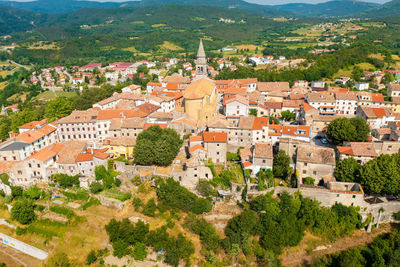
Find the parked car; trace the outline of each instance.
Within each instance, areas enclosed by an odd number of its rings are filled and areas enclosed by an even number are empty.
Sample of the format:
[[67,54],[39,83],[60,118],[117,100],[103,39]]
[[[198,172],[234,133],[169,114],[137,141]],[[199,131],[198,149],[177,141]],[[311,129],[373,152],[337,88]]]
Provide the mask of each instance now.
[[328,142],[326,138],[321,138],[321,143],[324,144],[328,144]]

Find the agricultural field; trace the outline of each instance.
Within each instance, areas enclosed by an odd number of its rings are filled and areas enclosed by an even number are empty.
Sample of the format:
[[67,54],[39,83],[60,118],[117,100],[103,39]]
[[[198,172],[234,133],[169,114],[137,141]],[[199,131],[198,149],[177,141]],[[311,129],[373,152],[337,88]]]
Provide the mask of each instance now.
[[165,41],[164,42],[162,45],[159,46],[162,48],[164,48],[168,50],[176,51],[183,50],[183,48],[171,42]]
[[37,96],[34,98],[39,101],[44,101],[46,102],[56,98],[57,97],[61,96],[68,97],[72,97],[76,96],[76,93],[74,92],[55,91],[54,91],[48,91],[41,93]]

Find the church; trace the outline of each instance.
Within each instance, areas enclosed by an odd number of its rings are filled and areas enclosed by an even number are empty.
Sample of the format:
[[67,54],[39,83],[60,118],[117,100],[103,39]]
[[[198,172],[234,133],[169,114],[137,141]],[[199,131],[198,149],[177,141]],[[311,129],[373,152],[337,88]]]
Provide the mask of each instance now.
[[199,120],[203,122],[207,122],[216,115],[217,109],[217,98],[218,98],[215,81],[208,78],[208,67],[207,60],[202,40],[200,42],[196,62],[196,79],[192,81],[190,85],[186,88],[183,94],[184,107],[185,113],[189,115],[192,119]]

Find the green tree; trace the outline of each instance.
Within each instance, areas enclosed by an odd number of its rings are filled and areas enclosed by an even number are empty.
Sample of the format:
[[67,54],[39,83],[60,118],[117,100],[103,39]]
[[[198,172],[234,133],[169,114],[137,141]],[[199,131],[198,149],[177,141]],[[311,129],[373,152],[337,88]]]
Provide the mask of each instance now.
[[90,185],[90,192],[94,194],[96,194],[102,191],[103,189],[103,187],[101,183],[94,181],[96,182],[92,182]]
[[97,258],[95,250],[91,250],[89,254],[87,255],[86,262],[87,265],[90,265],[96,262],[97,260]]
[[278,177],[287,180],[288,178],[291,174],[290,162],[290,158],[283,150],[279,150],[277,154],[275,156],[273,162],[273,173],[275,177]]
[[143,209],[143,214],[147,215],[148,216],[154,217],[155,216],[155,212],[157,208],[157,206],[154,198],[151,198],[146,204]]
[[23,194],[23,188],[20,186],[12,186],[11,189],[11,194],[13,198],[21,197]]
[[370,131],[369,127],[365,119],[358,117],[349,119],[347,118],[339,118],[332,121],[328,126],[327,133],[327,137],[336,145],[342,145],[346,141],[355,141],[362,142],[367,140],[367,137]]
[[51,122],[53,121],[69,115],[73,111],[73,107],[72,102],[71,100],[65,97],[57,97],[57,98],[48,102],[45,109],[45,117]]
[[358,179],[360,171],[362,167],[353,157],[350,157],[338,162],[334,172],[334,175],[337,180],[337,181],[346,182],[358,182]]
[[17,221],[22,224],[28,224],[32,222],[36,217],[34,212],[34,208],[35,206],[33,202],[34,201],[24,199],[23,200],[17,201],[13,206],[11,210],[11,215],[12,219]]
[[39,188],[35,186],[31,186],[24,192],[23,193],[24,196],[33,200],[37,200],[38,199],[43,195],[44,195],[44,191],[43,193]]
[[206,197],[211,197],[213,194],[214,196],[214,188],[213,186],[208,180],[204,179],[199,179],[197,186],[196,184],[196,189],[200,194],[201,196]]
[[258,112],[257,109],[250,109],[249,111],[249,115],[257,117]]
[[147,252],[146,245],[142,243],[138,242],[139,243],[136,243],[134,247],[133,256],[135,260],[144,260],[147,256]]
[[284,111],[282,111],[281,114],[282,119],[285,121],[291,121],[295,119],[295,114],[288,110]]

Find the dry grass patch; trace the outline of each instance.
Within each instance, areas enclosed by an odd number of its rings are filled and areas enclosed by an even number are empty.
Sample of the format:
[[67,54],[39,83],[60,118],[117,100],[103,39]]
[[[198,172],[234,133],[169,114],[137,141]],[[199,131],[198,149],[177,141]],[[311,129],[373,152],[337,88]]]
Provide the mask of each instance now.
[[183,48],[171,42],[165,41],[164,42],[160,47],[170,50],[174,51],[183,50]]

